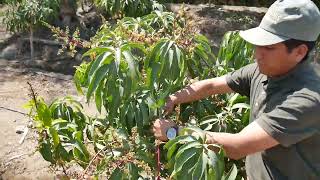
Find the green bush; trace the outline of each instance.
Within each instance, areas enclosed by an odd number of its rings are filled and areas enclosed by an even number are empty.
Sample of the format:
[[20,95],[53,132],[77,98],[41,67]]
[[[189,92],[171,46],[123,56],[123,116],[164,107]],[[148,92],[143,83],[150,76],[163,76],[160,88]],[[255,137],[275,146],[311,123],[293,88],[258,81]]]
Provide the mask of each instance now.
[[94,0],[94,3],[99,7],[105,11],[108,15],[116,18],[129,17],[138,17],[149,14],[152,10],[161,10],[161,12],[164,8],[165,7],[157,2],[158,1],[152,0]]
[[5,2],[9,7],[6,13],[5,19],[4,20],[4,24],[6,24],[8,30],[12,32],[20,32],[29,31],[31,27],[32,28],[36,28],[39,24],[40,25],[42,21],[48,22],[57,12],[57,10],[59,6],[59,1],[57,0],[45,0],[41,1],[35,0],[6,0]]
[[[84,173],[101,177],[107,177],[113,179],[127,179],[150,178],[156,175],[152,172],[160,171],[158,176],[177,178],[184,176],[206,179],[235,179],[238,169],[233,162],[224,159],[223,149],[218,153],[208,150],[212,145],[204,144],[204,137],[180,136],[163,146],[155,142],[153,135],[150,131],[151,124],[157,118],[162,117],[162,108],[168,95],[196,80],[219,76],[249,63],[252,56],[252,47],[244,42],[239,36],[237,32],[231,32],[226,35],[221,49],[217,57],[212,52],[208,40],[203,36],[198,34],[194,27],[194,23],[188,20],[183,11],[176,15],[169,12],[155,11],[150,14],[137,18],[125,17],[114,26],[106,24],[102,26],[99,32],[92,38],[91,49],[83,55],[90,61],[84,62],[78,67],[74,77],[75,83],[79,93],[85,95],[88,102],[94,101],[98,111],[106,115],[101,118],[85,118],[85,127],[82,132],[85,132],[88,142],[82,142],[85,146],[92,145],[94,150],[80,162],[85,169]],[[176,113],[170,117],[178,123],[187,126],[191,129],[197,131],[196,125],[206,130],[225,132],[238,132],[248,123],[249,111],[246,98],[236,94],[231,95],[215,96],[196,102],[182,105],[176,109]],[[58,132],[58,136],[52,134],[46,142],[62,142],[63,135]],[[71,149],[66,149],[72,160],[76,158]],[[155,151],[159,148],[158,154],[159,160],[155,160]],[[37,119],[39,112],[31,114]],[[56,151],[50,146],[52,153]],[[238,172],[238,176],[246,176]],[[197,165],[190,168],[190,164]],[[241,162],[235,164],[242,166]],[[51,119],[56,119],[50,115]]]

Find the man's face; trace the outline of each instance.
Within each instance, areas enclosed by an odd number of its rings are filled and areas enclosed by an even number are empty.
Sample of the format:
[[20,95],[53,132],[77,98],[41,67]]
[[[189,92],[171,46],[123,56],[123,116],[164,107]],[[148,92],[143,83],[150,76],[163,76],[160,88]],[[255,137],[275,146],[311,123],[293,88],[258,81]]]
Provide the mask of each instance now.
[[293,49],[293,51],[289,53],[286,46],[282,43],[277,43],[277,44],[265,46],[255,46],[255,58],[261,73],[271,77],[279,76],[285,74],[298,64],[297,57],[296,49]]

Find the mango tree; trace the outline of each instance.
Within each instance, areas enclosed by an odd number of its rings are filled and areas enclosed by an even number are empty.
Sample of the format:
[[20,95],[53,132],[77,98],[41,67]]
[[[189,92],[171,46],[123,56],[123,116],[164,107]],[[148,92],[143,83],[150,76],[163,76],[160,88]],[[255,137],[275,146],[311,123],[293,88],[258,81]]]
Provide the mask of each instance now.
[[[54,142],[60,142],[72,159],[82,159],[81,164],[85,169],[84,173],[89,173],[98,177],[107,177],[113,179],[128,179],[151,178],[155,176],[170,177],[176,179],[184,178],[191,179],[234,179],[237,175],[237,168],[230,160],[225,161],[223,149],[214,144],[205,144],[205,137],[188,135],[189,131],[199,132],[201,129],[217,131],[232,132],[240,131],[247,124],[248,112],[247,99],[239,95],[213,96],[197,102],[182,105],[176,108],[176,113],[169,117],[179,124],[187,126],[183,135],[171,140],[166,144],[156,143],[150,129],[152,122],[157,118],[162,117],[162,108],[168,95],[194,81],[219,76],[249,63],[252,55],[252,49],[239,38],[237,32],[228,33],[224,40],[230,42],[230,46],[224,45],[217,57],[212,53],[210,45],[207,39],[196,31],[194,22],[188,20],[183,11],[176,15],[169,12],[155,11],[148,15],[136,18],[126,17],[113,26],[105,24],[92,40],[90,48],[84,55],[85,61],[78,67],[74,76],[75,84],[80,94],[85,95],[88,103],[94,102],[98,111],[103,115],[98,118],[84,118],[85,126],[84,131],[88,142],[82,144],[93,145],[94,153],[89,154],[89,161],[85,149],[74,146],[77,150],[69,149],[63,139],[63,131],[54,132],[47,129],[47,133],[51,143],[55,147]],[[61,107],[54,105],[49,105],[48,118],[55,119],[64,119],[68,117],[56,116],[54,107]],[[61,114],[68,114],[72,110],[69,108],[60,109]],[[214,146],[220,150],[216,152],[210,150]],[[33,104],[38,101],[34,97]],[[81,149],[80,153],[72,153]],[[35,113],[35,117],[40,116]]]

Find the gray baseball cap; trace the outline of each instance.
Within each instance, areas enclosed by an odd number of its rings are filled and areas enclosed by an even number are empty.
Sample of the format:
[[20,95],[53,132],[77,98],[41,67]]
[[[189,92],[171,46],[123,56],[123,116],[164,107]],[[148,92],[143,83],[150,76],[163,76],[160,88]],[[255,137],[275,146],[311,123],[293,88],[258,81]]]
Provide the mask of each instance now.
[[272,4],[263,18],[259,26],[258,27],[243,31],[240,31],[240,36],[247,41],[252,44],[260,46],[270,45],[285,41],[289,39],[294,39],[306,41],[316,41],[320,32],[320,14],[319,10],[315,4],[310,0],[278,0]]

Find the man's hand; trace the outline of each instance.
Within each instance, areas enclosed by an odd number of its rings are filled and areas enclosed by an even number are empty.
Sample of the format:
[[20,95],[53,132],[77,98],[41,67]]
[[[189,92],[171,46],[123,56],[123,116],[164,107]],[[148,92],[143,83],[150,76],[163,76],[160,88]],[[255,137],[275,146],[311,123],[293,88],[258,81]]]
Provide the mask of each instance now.
[[166,102],[164,106],[164,114],[165,116],[171,114],[174,109],[175,105],[176,105],[177,97],[173,96],[175,95],[170,95],[166,100]]
[[167,141],[168,139],[166,135],[166,133],[167,129],[171,127],[176,126],[176,125],[173,121],[165,119],[156,119],[156,120],[153,125],[153,130],[152,128],[155,137],[160,140],[163,141]]
[[175,105],[191,102],[202,99],[209,96],[216,94],[222,94],[232,92],[234,91],[229,87],[227,83],[226,76],[222,76],[220,77],[204,80],[203,80],[193,83],[178,91],[171,95],[167,98],[166,103],[164,107],[164,115],[169,115],[174,109]]

